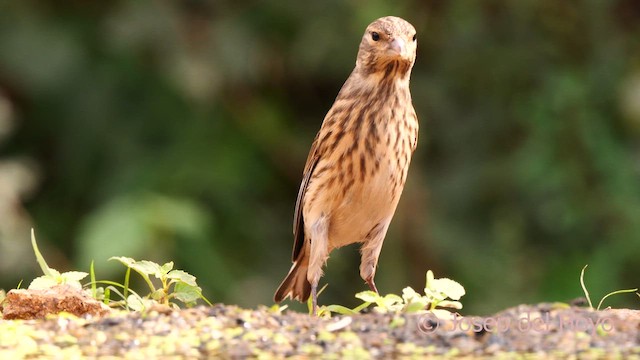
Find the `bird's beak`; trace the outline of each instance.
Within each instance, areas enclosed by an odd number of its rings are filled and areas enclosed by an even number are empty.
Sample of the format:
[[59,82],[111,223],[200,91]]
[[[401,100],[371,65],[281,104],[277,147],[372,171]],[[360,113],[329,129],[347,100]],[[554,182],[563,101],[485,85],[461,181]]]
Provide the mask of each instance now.
[[401,38],[395,38],[391,41],[390,45],[390,49],[398,55],[403,56],[405,52],[406,45],[405,41]]

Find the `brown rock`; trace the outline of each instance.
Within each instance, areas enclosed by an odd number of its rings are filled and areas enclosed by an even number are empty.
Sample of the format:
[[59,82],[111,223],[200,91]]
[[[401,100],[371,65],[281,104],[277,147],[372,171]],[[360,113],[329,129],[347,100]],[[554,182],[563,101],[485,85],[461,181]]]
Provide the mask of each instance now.
[[8,320],[15,319],[40,319],[49,314],[56,314],[62,312],[67,312],[79,316],[87,314],[95,316],[101,316],[107,314],[110,310],[106,305],[92,298],[82,290],[66,285],[61,285],[42,290],[22,289],[9,291],[6,296],[2,311],[4,319]]

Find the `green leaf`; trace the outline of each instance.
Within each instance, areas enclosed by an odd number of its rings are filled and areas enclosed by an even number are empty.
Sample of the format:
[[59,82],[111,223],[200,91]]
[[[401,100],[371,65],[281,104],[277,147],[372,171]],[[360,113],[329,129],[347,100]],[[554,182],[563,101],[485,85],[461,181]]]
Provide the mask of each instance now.
[[429,312],[435,315],[438,319],[445,320],[451,320],[456,315],[447,310],[441,309],[431,309],[433,310],[429,310]]
[[441,301],[447,298],[454,300],[459,300],[465,293],[464,288],[456,281],[446,278],[435,279],[433,273],[430,269],[426,274],[425,295],[430,298],[435,302]]
[[33,280],[28,287],[28,289],[37,290],[41,290],[48,289],[59,284],[58,283],[57,278],[45,275],[39,277],[38,277]]
[[403,302],[403,298],[395,294],[386,294],[382,299],[383,304],[387,307],[390,307],[398,304],[402,304]]
[[380,299],[380,295],[373,291],[369,290],[361,292],[360,292],[355,295],[355,297],[366,302],[375,303]]
[[446,278],[442,278],[433,280],[433,288],[438,291],[445,295],[449,298],[453,300],[459,300],[466,293],[464,287],[457,282],[453,280]]
[[150,294],[150,298],[159,302],[164,303],[166,300],[167,293],[162,289],[159,289],[154,291]]
[[405,303],[409,303],[417,299],[421,299],[423,297],[412,288],[410,287],[405,287],[402,292],[402,298],[404,299]]
[[432,289],[433,288],[432,284],[434,279],[434,275],[432,271],[430,270],[428,270],[426,274],[425,290],[425,294],[426,294],[428,289]]
[[383,309],[386,310],[380,312],[393,312],[397,313],[401,312],[404,306],[403,299],[399,296],[395,294],[388,294],[383,297],[379,299],[381,300],[377,303],[379,311]]
[[65,272],[60,275],[63,278],[68,282],[69,281],[79,282],[88,276],[89,274],[85,272],[73,271],[68,271],[70,272]]
[[50,274],[48,275],[44,275],[53,278],[51,279],[59,280],[59,279],[61,276],[60,272],[54,269],[50,268],[49,271]]
[[160,265],[154,262],[146,260],[140,260],[142,261],[137,261],[131,265],[131,268],[141,274],[153,275],[157,278],[162,278],[164,274]]
[[182,270],[172,270],[167,274],[167,278],[179,281],[192,286],[197,286],[196,279],[196,277]]
[[317,317],[320,318],[327,318],[325,319],[331,318],[331,313],[327,308],[327,306],[318,306],[317,311]]
[[[130,283],[131,268],[127,267],[127,269],[125,273],[123,288],[123,298],[127,299],[130,289],[129,285]],[[127,304],[127,308],[128,310],[128,306]]]
[[282,305],[275,303],[277,304],[272,305],[268,310],[269,313],[276,314],[281,314],[284,310],[288,308],[288,305]]
[[171,261],[166,263],[161,266],[161,270],[163,274],[166,274],[173,269],[174,263]]
[[114,260],[121,262],[124,265],[128,267],[131,267],[136,261],[133,259],[128,257],[118,256],[113,256],[108,259],[109,261]]
[[104,301],[103,301],[105,305],[108,305],[111,299],[111,290],[108,286],[104,291]]
[[410,302],[405,306],[404,311],[406,313],[416,313],[424,311],[427,307],[429,303],[426,299],[421,299],[419,300]]
[[96,280],[94,266],[94,261],[92,260],[90,264],[90,275],[91,292],[92,296],[94,299],[98,299],[98,295],[96,287]]
[[343,315],[353,315],[358,314],[358,312],[341,305],[337,305],[333,304],[335,305],[330,305],[326,306],[326,310],[327,310],[331,312],[336,313]]
[[443,300],[437,304],[437,306],[442,307],[450,308],[455,309],[462,309],[463,306],[462,305],[459,301],[453,301]]
[[136,295],[132,294],[132,295],[128,296],[126,300],[128,307],[134,310],[135,311],[142,311],[147,308],[151,307],[153,305],[153,301],[143,299]]
[[363,302],[363,303],[353,309],[353,310],[355,313],[359,313],[364,309],[368,307],[373,303],[371,302]]
[[188,305],[196,304],[194,303],[202,297],[202,291],[200,287],[191,285],[184,283],[180,282],[175,285],[173,295],[176,299]]
[[130,269],[132,269],[142,276],[151,291],[153,292],[156,290],[154,285],[149,278],[149,274],[155,274],[159,272],[160,267],[158,264],[148,261],[137,261],[131,258],[125,257],[119,257],[110,257],[109,260],[116,260],[128,267],[127,271],[125,275],[125,282],[128,287],[130,273]]
[[52,276],[51,270],[40,252],[36,242],[35,233],[34,229],[32,227],[31,232],[31,237],[32,247],[33,247],[37,262],[41,268],[42,271],[45,276]]
[[60,275],[57,279],[58,284],[66,284],[78,289],[82,289],[82,284],[79,282],[87,276],[88,276],[88,273],[71,271],[72,272],[66,272]]
[[92,298],[94,298],[96,300],[101,301],[105,299],[105,288],[96,286],[95,289],[96,290],[92,289]]

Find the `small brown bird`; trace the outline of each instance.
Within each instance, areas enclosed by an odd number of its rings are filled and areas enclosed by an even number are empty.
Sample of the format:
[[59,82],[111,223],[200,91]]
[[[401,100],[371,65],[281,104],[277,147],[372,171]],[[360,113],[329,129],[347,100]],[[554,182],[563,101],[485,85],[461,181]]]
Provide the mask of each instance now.
[[277,303],[288,297],[305,302],[311,293],[315,315],[317,307],[317,288],[324,264],[333,249],[353,243],[362,243],[360,274],[372,291],[377,292],[374,279],[381,247],[405,183],[412,154],[417,145],[418,121],[412,103],[409,86],[410,75],[416,56],[416,32],[413,26],[402,18],[387,16],[376,20],[368,26],[360,44],[355,68],[343,86],[327,115],[313,143],[304,169],[295,209],[293,231],[294,235],[293,266],[275,294],[274,299]]

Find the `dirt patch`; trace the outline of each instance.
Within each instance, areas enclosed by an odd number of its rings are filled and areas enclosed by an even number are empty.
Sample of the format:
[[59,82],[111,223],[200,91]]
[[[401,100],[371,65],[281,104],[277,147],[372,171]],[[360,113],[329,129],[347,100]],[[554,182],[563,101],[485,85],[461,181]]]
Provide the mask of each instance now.
[[9,320],[21,319],[19,320],[41,319],[51,314],[57,314],[61,312],[66,312],[78,316],[88,315],[99,316],[106,315],[110,310],[107,306],[91,297],[86,291],[67,285],[59,285],[46,289],[26,289],[12,290],[8,292],[0,308],[3,318]]

